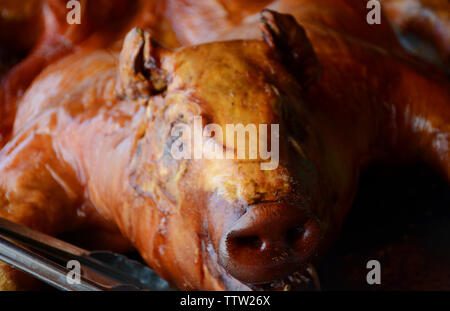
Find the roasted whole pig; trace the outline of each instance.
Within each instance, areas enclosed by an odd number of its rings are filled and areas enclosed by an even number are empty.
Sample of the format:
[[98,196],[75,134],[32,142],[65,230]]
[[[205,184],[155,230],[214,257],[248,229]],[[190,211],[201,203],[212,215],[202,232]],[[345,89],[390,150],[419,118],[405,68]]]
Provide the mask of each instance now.
[[[436,68],[406,54],[386,18],[378,25],[366,24],[366,2],[357,0],[205,1],[117,1],[81,1],[84,8],[82,25],[66,25],[63,1],[38,2],[36,6],[41,12],[42,29],[28,56],[5,75],[0,86],[1,137],[0,166],[0,216],[53,235],[69,232],[88,232],[92,245],[124,251],[134,246],[147,263],[163,277],[181,289],[225,290],[230,289],[309,289],[317,281],[313,266],[337,236],[355,195],[361,170],[374,161],[423,159],[450,181],[450,91],[448,78]],[[203,125],[250,124],[279,124],[279,163],[275,169],[261,170],[264,159],[175,159],[171,153],[173,129],[179,125],[191,126],[196,116],[202,116]],[[0,288],[20,288],[19,274],[0,265]],[[220,148],[234,151],[227,140],[216,139]],[[108,9],[99,17],[94,15],[99,5]]]

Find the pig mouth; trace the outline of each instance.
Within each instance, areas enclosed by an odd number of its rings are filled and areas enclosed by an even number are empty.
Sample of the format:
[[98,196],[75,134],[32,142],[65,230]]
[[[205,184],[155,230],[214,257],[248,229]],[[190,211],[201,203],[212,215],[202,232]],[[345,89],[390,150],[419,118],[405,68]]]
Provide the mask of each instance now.
[[321,291],[320,280],[315,268],[311,263],[307,263],[295,271],[285,276],[267,282],[259,283],[250,283],[239,280],[228,273],[217,261],[217,254],[211,244],[206,248],[209,255],[207,258],[208,266],[214,271],[220,272],[216,276],[222,283],[222,290],[241,291],[239,290],[252,291]]
[[226,284],[224,290],[229,290],[233,291],[238,290],[263,291],[319,291],[321,290],[319,278],[315,268],[312,264],[308,264],[303,268],[298,270],[282,278],[265,283],[246,283],[238,280],[228,274],[226,275],[225,279],[229,279],[225,282]]
[[320,281],[317,272],[312,264],[308,264],[305,268],[294,272],[284,278],[272,281],[272,282],[260,284],[246,284],[249,288],[255,291],[316,291],[320,290]]

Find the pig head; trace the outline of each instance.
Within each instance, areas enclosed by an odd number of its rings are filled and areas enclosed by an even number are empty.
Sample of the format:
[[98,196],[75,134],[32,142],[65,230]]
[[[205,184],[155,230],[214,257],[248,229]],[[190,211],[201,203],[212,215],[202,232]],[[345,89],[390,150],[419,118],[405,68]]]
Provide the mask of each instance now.
[[[119,225],[125,233],[134,232],[132,240],[148,263],[162,275],[183,289],[262,289],[315,288],[317,280],[311,263],[317,260],[321,248],[327,244],[326,232],[333,226],[326,222],[334,218],[333,213],[343,213],[336,205],[348,199],[353,179],[339,173],[344,182],[338,195],[333,187],[335,171],[324,172],[318,168],[328,167],[329,155],[323,152],[323,141],[312,123],[309,108],[302,98],[302,92],[320,73],[320,66],[302,28],[290,17],[278,16],[279,20],[263,20],[261,25],[265,40],[230,41],[193,46],[170,52],[160,47],[146,34],[136,29],[127,35],[121,55],[119,90],[125,97],[146,101],[146,121],[132,157],[130,179],[134,191],[152,202],[142,210],[136,210],[136,216],[118,217]],[[238,157],[238,143],[226,130],[229,125],[246,127],[245,156]],[[256,136],[259,142],[254,145],[261,149],[265,140],[272,153],[270,159],[261,157],[260,149],[251,159],[251,145]]]

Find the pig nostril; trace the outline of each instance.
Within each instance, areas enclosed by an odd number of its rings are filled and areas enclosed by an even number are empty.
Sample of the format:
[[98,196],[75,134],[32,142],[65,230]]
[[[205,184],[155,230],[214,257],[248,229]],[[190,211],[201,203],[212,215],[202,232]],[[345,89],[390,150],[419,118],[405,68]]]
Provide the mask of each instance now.
[[262,242],[258,236],[246,236],[244,237],[236,237],[232,239],[231,243],[236,247],[254,249],[256,250],[261,248],[262,244]]
[[304,226],[297,226],[287,230],[286,235],[286,240],[288,244],[289,245],[293,245],[298,240],[302,237],[305,231],[303,227]]

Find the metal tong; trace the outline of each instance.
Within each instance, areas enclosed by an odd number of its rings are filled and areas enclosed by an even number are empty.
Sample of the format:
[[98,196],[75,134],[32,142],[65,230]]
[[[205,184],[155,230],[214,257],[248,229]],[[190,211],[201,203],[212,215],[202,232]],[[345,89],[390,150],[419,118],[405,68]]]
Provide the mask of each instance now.
[[[134,260],[129,259],[125,256],[106,251],[88,251],[47,235],[9,221],[0,217],[0,260],[60,290],[73,291],[135,290],[170,290],[169,284],[158,276],[155,272],[148,267]],[[71,260],[79,263],[79,273],[68,264]]]

